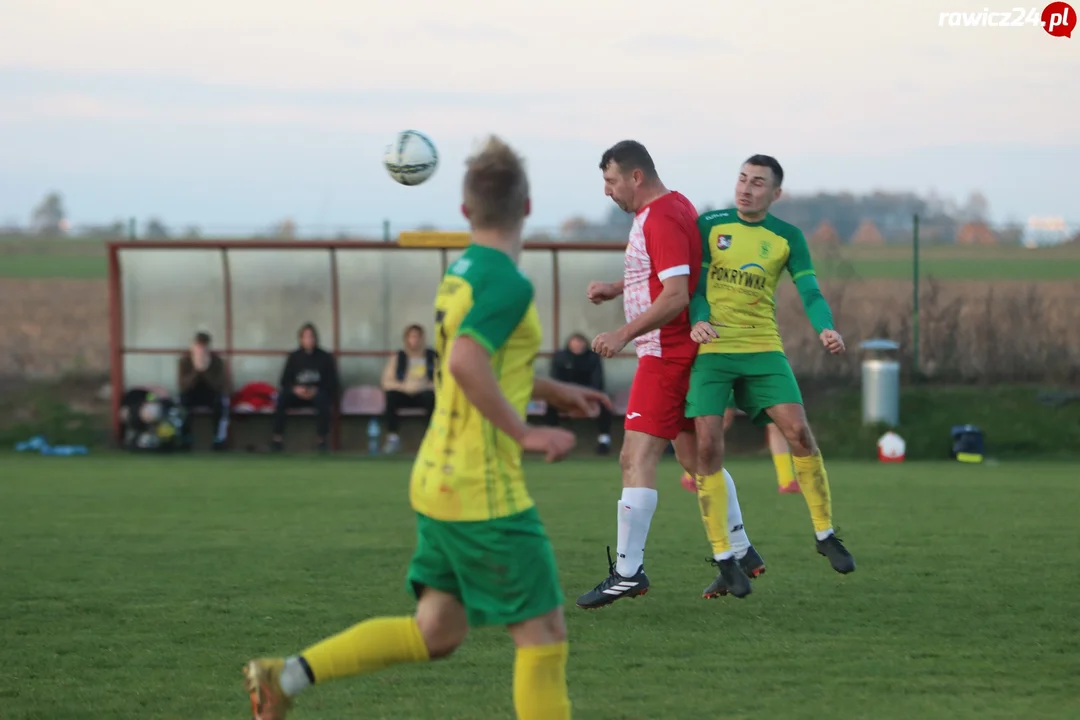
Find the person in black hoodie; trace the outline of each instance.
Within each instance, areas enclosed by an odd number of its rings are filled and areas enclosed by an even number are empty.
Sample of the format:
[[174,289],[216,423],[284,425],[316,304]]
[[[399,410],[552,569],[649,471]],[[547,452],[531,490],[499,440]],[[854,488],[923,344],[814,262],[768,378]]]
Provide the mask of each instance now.
[[[551,364],[551,377],[557,380],[604,391],[604,377],[602,359],[600,355],[589,348],[589,340],[581,333],[576,333],[568,339],[566,347],[556,353]],[[597,454],[606,454],[610,452],[611,442],[612,413],[601,405],[597,419],[598,441]],[[559,422],[559,411],[549,405],[546,415],[546,421],[549,426],[557,426]]]
[[283,435],[288,409],[304,407],[312,407],[316,410],[318,447],[321,452],[326,450],[331,418],[338,391],[338,375],[335,360],[331,354],[318,346],[318,335],[313,323],[307,323],[300,328],[299,335],[300,348],[289,354],[279,382],[278,396],[273,419],[271,449],[279,452],[283,447]]

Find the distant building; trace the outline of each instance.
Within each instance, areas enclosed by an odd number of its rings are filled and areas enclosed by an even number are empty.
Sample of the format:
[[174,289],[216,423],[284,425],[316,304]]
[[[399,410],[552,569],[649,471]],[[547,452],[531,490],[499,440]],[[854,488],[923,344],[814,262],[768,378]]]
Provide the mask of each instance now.
[[1022,237],[1022,243],[1027,247],[1036,247],[1060,244],[1069,240],[1070,236],[1080,231],[1080,227],[1072,227],[1061,217],[1033,217],[1028,218]]
[[880,246],[885,244],[885,239],[874,222],[869,219],[864,219],[853,235],[850,241],[851,245],[870,246]]
[[985,222],[977,221],[974,221],[963,224],[957,231],[955,239],[956,244],[963,245],[998,245],[999,239],[995,232],[988,227]]
[[840,236],[833,224],[827,220],[823,220],[807,240],[811,248],[824,249],[831,249],[840,247],[842,243]]

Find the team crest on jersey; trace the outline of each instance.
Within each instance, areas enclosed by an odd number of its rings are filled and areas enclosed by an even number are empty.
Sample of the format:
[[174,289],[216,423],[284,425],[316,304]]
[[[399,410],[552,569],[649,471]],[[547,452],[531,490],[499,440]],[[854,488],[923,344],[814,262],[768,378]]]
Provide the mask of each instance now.
[[760,257],[763,259],[767,259],[771,250],[771,245],[768,240],[763,240],[760,245]]
[[732,236],[728,235],[718,235],[716,242],[717,249],[722,251],[727,249],[731,246],[732,242]]

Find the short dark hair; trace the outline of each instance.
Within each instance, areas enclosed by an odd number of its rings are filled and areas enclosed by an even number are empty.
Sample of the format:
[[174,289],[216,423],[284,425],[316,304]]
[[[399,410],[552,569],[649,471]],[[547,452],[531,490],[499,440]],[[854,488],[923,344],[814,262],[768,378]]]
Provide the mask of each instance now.
[[307,322],[302,325],[298,331],[298,339],[302,339],[303,334],[307,331],[310,330],[314,337],[316,344],[318,344],[319,340],[318,332],[315,325],[311,322]]
[[640,169],[647,178],[656,178],[657,172],[653,159],[642,143],[632,140],[625,140],[617,143],[604,152],[599,163],[599,168],[604,172],[613,161],[623,173]]
[[404,331],[402,336],[406,336],[413,331],[416,331],[422,335],[425,335],[425,330],[419,323],[414,323],[407,326]]
[[211,337],[209,333],[205,332],[199,332],[195,335],[194,342],[199,345],[209,347],[211,343]]
[[759,167],[767,167],[773,172],[776,182],[777,187],[781,186],[783,182],[784,174],[782,167],[774,157],[762,154],[754,154],[743,163]]
[[476,154],[470,156],[466,163],[467,168],[463,182],[463,203],[468,212],[469,224],[475,229],[488,229],[505,230],[520,226],[529,210],[529,184],[523,160],[509,145],[496,136],[490,136]]

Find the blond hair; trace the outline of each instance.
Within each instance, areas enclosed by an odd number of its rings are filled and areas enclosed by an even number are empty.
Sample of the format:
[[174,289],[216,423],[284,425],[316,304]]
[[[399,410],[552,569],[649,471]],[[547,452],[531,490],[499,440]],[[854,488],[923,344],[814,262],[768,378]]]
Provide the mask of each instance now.
[[473,229],[511,229],[521,224],[526,214],[529,192],[529,186],[522,158],[508,145],[496,136],[490,136],[466,162],[467,169],[463,180],[463,201]]

